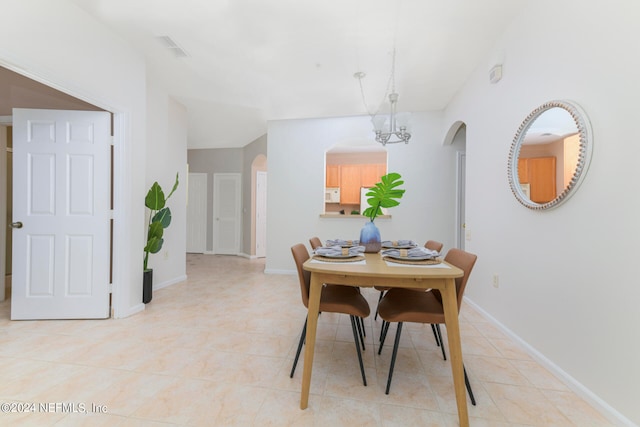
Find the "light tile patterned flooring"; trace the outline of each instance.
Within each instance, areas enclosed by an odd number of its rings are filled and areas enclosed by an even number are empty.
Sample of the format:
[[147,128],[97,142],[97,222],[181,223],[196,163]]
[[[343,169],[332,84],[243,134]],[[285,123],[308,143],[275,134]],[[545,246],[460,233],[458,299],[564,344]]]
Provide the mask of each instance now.
[[[0,413],[0,425],[35,426],[458,426],[449,362],[443,360],[428,325],[405,324],[390,395],[384,394],[395,324],[380,357],[376,351],[381,320],[365,319],[367,347],[364,356],[368,387],[362,385],[348,316],[325,313],[320,316],[309,409],[299,410],[302,357],[293,380],[288,375],[306,312],[301,302],[297,275],[264,275],[264,260],[208,255],[188,255],[187,281],[157,291],[145,311],[125,319],[48,321],[9,321],[10,302],[0,302],[0,403],[28,404],[30,413]],[[478,406],[469,406],[471,426],[607,426],[611,424],[470,307],[464,304],[460,314],[463,354]],[[379,293],[372,289],[362,289],[374,313]],[[85,413],[68,413],[74,409]]]

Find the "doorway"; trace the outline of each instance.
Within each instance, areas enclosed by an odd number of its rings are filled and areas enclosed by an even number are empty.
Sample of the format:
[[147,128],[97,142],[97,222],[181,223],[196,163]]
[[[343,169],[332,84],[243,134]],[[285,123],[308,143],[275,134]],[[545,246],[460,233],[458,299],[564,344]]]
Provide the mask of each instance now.
[[456,196],[457,200],[456,209],[456,238],[457,248],[465,251],[465,232],[466,228],[465,217],[465,195],[466,187],[465,189],[466,175],[466,153],[458,151],[457,154],[457,165],[456,170],[457,174],[456,185]]
[[258,171],[256,175],[256,214],[255,218],[256,226],[256,242],[255,253],[257,258],[262,258],[266,257],[266,236],[267,232],[266,228],[267,224],[267,172],[262,171]]
[[466,190],[466,124],[461,121],[456,121],[450,127],[445,137],[443,145],[452,145],[456,151],[455,165],[456,175],[456,185],[455,189],[456,193],[456,204],[455,208],[456,212],[455,218],[455,243],[457,248],[464,250],[466,241],[466,214],[465,210]]
[[232,255],[238,255],[240,251],[241,223],[241,174],[237,173],[216,173],[213,177],[213,250],[215,254]]
[[0,200],[2,204],[0,211],[0,301],[3,301],[11,296],[11,282],[12,244],[11,233],[7,233],[9,223],[8,222],[12,217],[12,130],[10,117],[0,118],[0,163],[3,167],[0,176]]
[[186,249],[187,253],[204,253],[206,249],[207,225],[206,227],[207,205],[207,173],[189,173],[188,177],[187,202],[187,242]]
[[[0,175],[0,300],[10,298],[15,280],[12,264],[15,260],[15,255],[13,251],[13,233],[7,228],[13,217],[13,131],[13,108],[18,106],[31,109],[60,109],[82,111],[107,111],[101,108],[35,80],[3,66],[3,62],[0,59],[0,92],[8,95],[0,105],[0,162],[2,166]],[[110,120],[111,134],[114,128],[118,130],[123,126],[122,115],[118,113],[115,118]],[[110,200],[114,200],[113,193]],[[115,309],[115,302],[111,305]]]

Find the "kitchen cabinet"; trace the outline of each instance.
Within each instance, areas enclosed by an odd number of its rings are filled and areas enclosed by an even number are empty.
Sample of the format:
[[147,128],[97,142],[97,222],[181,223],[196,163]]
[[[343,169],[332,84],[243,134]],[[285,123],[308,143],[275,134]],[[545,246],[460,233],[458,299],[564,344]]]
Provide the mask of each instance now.
[[368,164],[364,165],[361,165],[361,178],[360,187],[370,187],[374,186],[378,181],[379,183],[381,177],[386,174],[386,164]]
[[537,203],[546,203],[556,198],[556,157],[538,157],[534,158],[518,158],[518,176],[521,183],[530,183],[530,200]]
[[336,187],[340,187],[340,165],[326,165],[326,183],[325,187],[330,187],[328,188]]
[[[360,205],[360,191],[361,187],[371,187],[375,185],[386,172],[386,164],[344,164],[340,166],[339,174],[340,200],[340,204],[349,204]],[[327,169],[327,176],[329,176],[329,172]]]
[[361,170],[361,165],[340,165],[340,204],[360,204]]

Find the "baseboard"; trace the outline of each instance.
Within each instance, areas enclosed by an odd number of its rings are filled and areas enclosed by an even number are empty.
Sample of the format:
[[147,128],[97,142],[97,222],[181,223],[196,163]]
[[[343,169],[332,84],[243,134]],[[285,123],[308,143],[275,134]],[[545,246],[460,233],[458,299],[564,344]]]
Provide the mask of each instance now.
[[145,304],[141,303],[140,303],[133,306],[128,310],[122,313],[116,313],[115,310],[112,310],[112,317],[115,319],[127,318],[128,317],[138,313],[144,311],[145,307]]
[[176,284],[184,281],[187,280],[187,275],[184,275],[164,282],[158,283],[154,283],[153,288],[154,291],[157,290]]
[[611,422],[622,427],[639,427],[615,409],[582,384],[559,367],[529,344],[468,298],[464,296],[464,301],[485,318],[493,324],[510,338],[522,346],[525,351],[534,359],[564,382],[570,389],[596,409]]

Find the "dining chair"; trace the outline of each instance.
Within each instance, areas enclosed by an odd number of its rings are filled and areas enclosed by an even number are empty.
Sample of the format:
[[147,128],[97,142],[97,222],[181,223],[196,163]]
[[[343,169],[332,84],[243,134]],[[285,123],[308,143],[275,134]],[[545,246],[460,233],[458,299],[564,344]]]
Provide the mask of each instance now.
[[310,238],[309,240],[312,250],[314,250],[319,247],[321,247],[323,246],[322,242],[319,238],[314,236],[315,237]]
[[[322,241],[321,241],[319,237],[315,236],[309,239],[309,241],[312,250],[314,250],[319,247],[323,247]],[[358,331],[362,338],[363,336],[366,337],[366,332],[364,327],[364,323],[362,318],[357,318],[357,323]],[[364,340],[362,340],[363,346],[363,350],[364,348]],[[359,292],[359,288],[357,288],[358,290]]]
[[[424,292],[417,292],[409,289],[393,288],[388,291],[378,305],[379,314],[382,319],[388,322],[383,330],[383,334],[378,353],[380,355],[389,326],[389,322],[398,322],[386,390],[387,395],[389,392],[401,334],[403,322],[424,323],[429,323],[435,326],[440,333],[439,325],[445,322],[444,312],[441,293],[434,290]],[[477,259],[476,255],[457,248],[451,248],[443,259],[450,264],[459,268],[464,272],[463,276],[455,279],[458,312],[459,313],[464,293],[469,276]],[[475,405],[475,399],[463,364],[465,383],[471,402]],[[439,332],[438,334],[445,361],[444,343]]]
[[[425,243],[424,247],[428,249],[436,251],[440,253],[443,247],[443,243],[433,240],[429,240]],[[378,303],[379,304],[382,299],[385,292],[391,288],[377,286],[373,288],[381,292],[380,293]],[[378,311],[377,309],[373,320],[377,320]],[[382,326],[384,327],[384,321]],[[435,329],[434,332],[435,335]]]
[[[326,312],[346,314],[350,316],[351,324],[363,382],[365,386],[367,385],[360,347],[361,343],[364,351],[364,340],[358,331],[360,324],[355,318],[366,318],[370,313],[370,309],[366,300],[361,294],[358,287],[337,285],[323,284],[320,301],[319,312]],[[296,266],[298,274],[303,305],[308,309],[311,273],[303,269],[303,265],[310,257],[309,253],[305,245],[300,243],[293,246],[291,249]],[[290,375],[291,379],[293,377],[300,354],[303,345],[306,337],[307,317],[304,323],[293,364]]]

